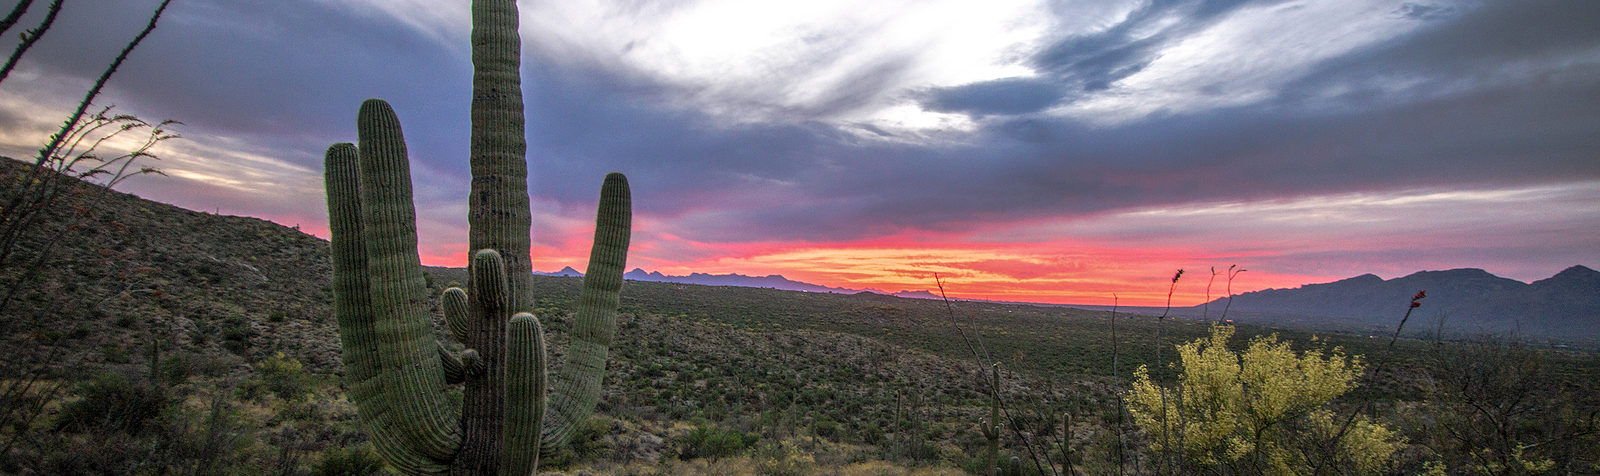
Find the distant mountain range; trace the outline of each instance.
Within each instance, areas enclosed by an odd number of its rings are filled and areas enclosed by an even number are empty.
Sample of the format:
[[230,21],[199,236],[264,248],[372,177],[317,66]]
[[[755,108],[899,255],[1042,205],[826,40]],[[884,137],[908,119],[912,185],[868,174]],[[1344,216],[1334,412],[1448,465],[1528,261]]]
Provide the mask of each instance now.
[[[1230,308],[1227,298],[1220,298],[1206,305],[1172,309],[1171,315],[1186,318],[1218,317],[1226,306],[1229,318],[1241,322],[1315,329],[1375,331],[1394,328],[1415,293],[1426,290],[1427,296],[1407,324],[1408,334],[1442,332],[1450,336],[1517,333],[1526,336],[1589,341],[1600,340],[1600,272],[1581,265],[1571,267],[1547,279],[1525,283],[1472,268],[1420,272],[1387,281],[1370,273],[1342,280],[1287,289],[1270,289],[1234,295]],[[680,277],[636,268],[623,275],[627,280],[719,286],[737,286],[821,293],[852,294],[865,292],[911,298],[941,299],[929,291],[890,292],[830,287],[792,280],[780,275],[756,276],[696,273]],[[538,275],[576,277],[583,274],[568,266],[557,272],[534,272]],[[1126,311],[1147,314],[1163,312],[1161,308],[1122,308]],[[1101,306],[1071,306],[1097,310]]]
[[[1445,334],[1516,333],[1529,336],[1575,339],[1600,339],[1600,272],[1584,266],[1572,266],[1549,278],[1528,283],[1496,276],[1481,269],[1470,268],[1441,271],[1423,271],[1390,280],[1367,274],[1329,283],[1306,285],[1291,289],[1270,289],[1234,295],[1229,313],[1250,321],[1313,324],[1323,328],[1333,324],[1393,328],[1404,314],[1412,296],[1419,291],[1426,291],[1427,296],[1407,324],[1408,330],[1432,332],[1442,330]],[[1209,315],[1215,317],[1228,303],[1226,297],[1209,303]],[[1196,306],[1181,314],[1187,318],[1203,308]]]
[[[719,274],[695,273],[685,276],[666,275],[657,271],[647,272],[639,267],[624,274],[624,279],[638,281],[706,285],[713,286],[729,286],[763,288],[794,291],[843,294],[855,294],[864,292],[910,298],[931,299],[941,298],[927,291],[902,291],[893,293],[869,289],[853,289],[824,286],[787,279],[783,275],[749,276],[738,274]],[[570,277],[580,277],[582,273],[569,266],[555,272],[544,272],[534,271],[535,275]]]

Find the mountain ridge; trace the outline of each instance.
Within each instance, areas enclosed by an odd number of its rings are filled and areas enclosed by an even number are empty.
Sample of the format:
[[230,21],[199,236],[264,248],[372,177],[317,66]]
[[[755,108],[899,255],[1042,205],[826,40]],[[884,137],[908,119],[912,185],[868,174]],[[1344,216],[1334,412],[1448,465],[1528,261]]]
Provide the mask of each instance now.
[[[1573,265],[1550,277],[1527,283],[1498,276],[1480,268],[1457,268],[1442,270],[1424,270],[1387,280],[1369,272],[1327,283],[1309,283],[1293,288],[1272,288],[1233,295],[1231,306],[1226,296],[1194,307],[1173,309],[1174,316],[1196,318],[1213,316],[1208,307],[1228,308],[1232,316],[1254,323],[1334,330],[1392,328],[1416,291],[1428,290],[1429,296],[1414,317],[1431,319],[1436,330],[1456,335],[1519,333],[1532,336],[1582,340],[1600,340],[1600,277],[1600,272],[1582,265]],[[927,290],[890,292],[874,289],[855,289],[825,286],[792,280],[778,274],[758,276],[693,272],[682,277],[635,268],[623,276],[635,281],[760,288],[819,293],[846,294],[868,293],[918,299],[943,299]],[[555,273],[534,272],[546,276],[583,276],[569,266]],[[1017,302],[1023,304],[1075,307],[1083,306]],[[991,302],[984,300],[962,299],[962,301]]]
[[1394,326],[1413,295],[1426,290],[1427,296],[1414,316],[1432,319],[1441,329],[1459,333],[1514,333],[1544,337],[1600,339],[1600,272],[1582,265],[1574,265],[1550,277],[1528,283],[1498,276],[1478,268],[1420,271],[1386,281],[1370,273],[1327,283],[1308,284],[1295,288],[1275,288],[1236,294],[1187,309],[1189,314],[1200,308],[1225,306],[1232,311],[1281,316],[1278,320],[1305,320],[1318,317],[1338,319],[1371,326]]
[[[855,289],[840,287],[832,287],[792,280],[778,274],[771,274],[764,276],[753,276],[736,273],[722,274],[715,274],[696,272],[683,276],[666,275],[658,271],[647,271],[637,267],[623,274],[625,280],[668,283],[745,287],[833,294],[857,294],[865,292],[882,295],[919,299],[942,299],[928,290],[890,292],[874,289]],[[536,276],[580,277],[584,274],[568,266],[556,272],[533,271]]]

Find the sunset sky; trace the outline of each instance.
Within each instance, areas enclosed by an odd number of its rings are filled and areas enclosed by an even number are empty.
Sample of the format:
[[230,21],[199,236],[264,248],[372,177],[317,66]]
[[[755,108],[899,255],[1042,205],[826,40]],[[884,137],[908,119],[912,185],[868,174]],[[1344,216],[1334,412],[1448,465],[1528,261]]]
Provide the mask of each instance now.
[[[583,268],[601,179],[610,170],[629,174],[636,217],[628,266],[668,273],[778,274],[814,284],[893,291],[933,289],[936,272],[953,297],[1065,303],[1160,305],[1174,269],[1187,269],[1174,304],[1200,304],[1211,268],[1244,267],[1234,292],[1329,281],[1371,272],[1388,279],[1420,270],[1474,267],[1524,282],[1544,278],[1574,264],[1600,267],[1600,1],[1190,1],[874,0],[608,2],[564,0],[520,2],[536,269]],[[138,177],[123,190],[192,209],[265,218],[326,237],[321,154],[330,143],[355,140],[354,114],[365,97],[387,98],[403,121],[412,158],[423,259],[429,265],[465,263],[469,62],[466,0],[175,0],[160,25],[113,79],[99,102],[150,120],[177,119],[182,137],[157,149],[165,176]],[[138,32],[157,0],[68,2],[57,23],[0,88],[0,154],[29,158],[124,42]]]

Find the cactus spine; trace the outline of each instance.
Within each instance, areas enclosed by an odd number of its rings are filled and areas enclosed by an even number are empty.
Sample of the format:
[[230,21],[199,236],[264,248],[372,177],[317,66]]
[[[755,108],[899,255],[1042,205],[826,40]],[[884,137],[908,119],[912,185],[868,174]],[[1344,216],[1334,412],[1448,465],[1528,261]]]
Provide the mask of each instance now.
[[[407,474],[531,474],[537,467],[539,452],[564,446],[576,428],[594,411],[615,327],[615,318],[631,225],[631,200],[625,176],[609,173],[602,187],[594,245],[584,282],[569,355],[548,395],[543,330],[532,311],[528,192],[520,79],[520,48],[515,0],[474,0],[472,41],[474,69],[471,145],[472,188],[469,199],[470,290],[448,289],[441,298],[450,334],[468,348],[457,357],[434,339],[417,245],[408,160],[399,120],[386,102],[374,99],[364,102],[358,115],[359,146],[342,142],[327,149],[325,168],[333,253],[335,299],[347,384],[363,425],[381,455],[394,467]],[[447,396],[447,384],[464,383],[463,403],[456,406]]]

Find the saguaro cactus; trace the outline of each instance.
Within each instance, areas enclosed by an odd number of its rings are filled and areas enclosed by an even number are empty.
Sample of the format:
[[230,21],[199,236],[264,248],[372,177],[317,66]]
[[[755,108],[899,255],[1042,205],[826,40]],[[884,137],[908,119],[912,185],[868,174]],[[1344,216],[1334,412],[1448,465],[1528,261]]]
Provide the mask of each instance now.
[[998,472],[1000,441],[1002,424],[1000,420],[999,410],[1000,406],[998,388],[999,376],[998,363],[992,365],[991,390],[992,390],[990,416],[980,422],[980,429],[987,442],[987,452],[985,458],[985,465],[984,474],[994,476]]
[[[474,73],[471,144],[472,189],[469,198],[470,290],[448,289],[442,299],[450,334],[468,348],[458,356],[446,350],[433,336],[425,282],[418,253],[408,160],[399,120],[385,101],[366,100],[358,115],[359,146],[343,143],[328,148],[325,168],[333,250],[335,302],[348,387],[364,427],[380,453],[393,467],[410,474],[529,474],[536,469],[540,450],[561,447],[594,409],[615,328],[615,318],[630,232],[631,200],[625,176],[609,173],[602,187],[594,244],[584,282],[569,352],[551,394],[546,397],[546,366],[542,327],[531,313],[530,221],[519,69],[520,53],[515,0],[474,0],[472,34]],[[464,400],[459,406],[447,397],[447,384],[463,383]]]

